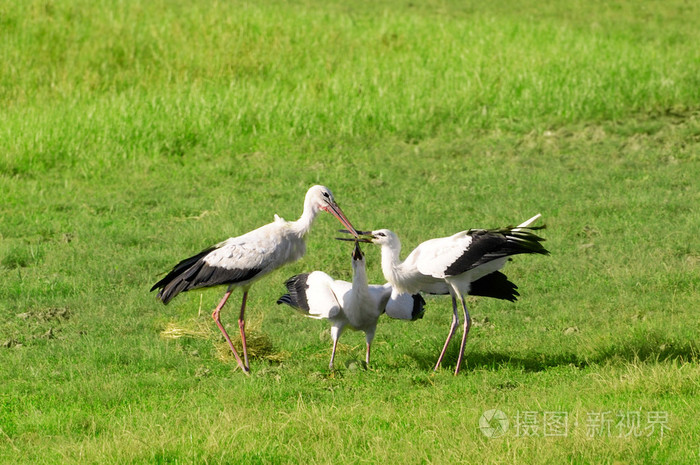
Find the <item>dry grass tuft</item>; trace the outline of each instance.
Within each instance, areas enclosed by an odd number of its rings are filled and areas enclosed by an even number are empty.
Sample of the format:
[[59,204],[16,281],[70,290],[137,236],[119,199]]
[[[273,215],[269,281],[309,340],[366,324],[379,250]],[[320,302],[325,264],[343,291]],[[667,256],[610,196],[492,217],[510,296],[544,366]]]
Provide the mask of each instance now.
[[[161,332],[161,337],[171,339],[187,338],[208,339],[212,340],[218,359],[227,362],[234,360],[233,355],[228,345],[211,320],[204,317],[199,317],[180,322],[169,322]],[[260,330],[261,322],[253,320],[246,323],[246,336],[249,359],[262,359],[275,362],[281,362],[289,357],[289,353],[285,351],[277,351],[268,335]],[[242,355],[242,347],[239,332],[230,328],[226,328],[237,351]]]
[[184,322],[172,322],[167,324],[165,328],[161,332],[161,337],[169,339],[178,339],[184,337],[203,339],[207,339],[211,338],[212,334],[211,328],[200,318],[193,318]]
[[[277,351],[268,335],[254,328],[250,329],[246,328],[246,337],[249,359],[261,359],[274,362],[281,362],[287,359],[290,354],[285,351]],[[220,360],[228,362],[234,360],[233,355],[227,343],[225,342],[215,342],[215,347],[217,356]],[[242,346],[239,334],[233,335],[229,333],[234,346],[242,357]]]

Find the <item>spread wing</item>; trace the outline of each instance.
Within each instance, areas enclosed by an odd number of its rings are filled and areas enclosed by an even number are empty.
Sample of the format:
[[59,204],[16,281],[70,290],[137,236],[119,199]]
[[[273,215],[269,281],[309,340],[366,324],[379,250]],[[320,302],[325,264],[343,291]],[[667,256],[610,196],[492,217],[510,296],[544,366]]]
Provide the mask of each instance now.
[[[339,313],[341,308],[339,300],[334,291],[335,282],[328,274],[318,271],[296,275],[288,279],[285,283],[288,293],[280,297],[276,303],[280,304],[284,303],[312,318],[319,319],[335,318]],[[350,283],[345,283],[350,287]]]

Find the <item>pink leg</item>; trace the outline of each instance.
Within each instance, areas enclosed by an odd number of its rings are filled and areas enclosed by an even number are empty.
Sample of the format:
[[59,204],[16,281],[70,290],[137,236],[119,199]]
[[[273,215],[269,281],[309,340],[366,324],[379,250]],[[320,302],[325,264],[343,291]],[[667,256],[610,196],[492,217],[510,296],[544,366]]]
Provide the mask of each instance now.
[[238,322],[240,331],[242,344],[244,359],[245,366],[247,370],[249,370],[249,366],[247,350],[247,346],[245,332],[245,327],[244,316],[245,308],[247,300],[248,291],[247,290],[243,292],[243,297],[241,307],[240,314]]
[[371,345],[368,341],[368,343],[366,343],[366,366],[369,367],[370,359],[370,349]]
[[440,366],[442,360],[450,341],[454,334],[457,326],[459,322],[456,299],[454,295],[452,297],[453,313],[453,317],[451,326],[450,331],[446,340],[444,346],[435,366],[434,371],[437,371]]
[[460,350],[455,371],[456,376],[459,372],[464,353],[467,338],[471,325],[471,319],[467,308],[464,299],[464,297],[460,295],[460,297],[464,313],[464,324],[463,335],[461,343]]
[[221,323],[219,314],[233,290],[228,290],[212,314],[212,317],[220,330],[224,336],[239,366],[243,371],[244,373],[248,374],[249,370],[245,367],[233,345],[230,338],[225,329]]

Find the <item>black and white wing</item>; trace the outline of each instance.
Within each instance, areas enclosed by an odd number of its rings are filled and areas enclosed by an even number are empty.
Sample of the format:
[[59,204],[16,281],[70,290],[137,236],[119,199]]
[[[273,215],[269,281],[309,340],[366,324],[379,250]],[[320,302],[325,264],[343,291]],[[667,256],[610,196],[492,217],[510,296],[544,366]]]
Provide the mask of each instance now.
[[162,279],[153,286],[150,290],[160,289],[157,297],[166,304],[178,294],[194,289],[219,285],[235,285],[246,286],[270,271],[303,255],[304,251],[303,239],[287,233],[288,226],[284,220],[278,220],[241,236],[231,238],[180,262]]
[[[336,293],[343,286],[324,272],[314,271],[293,276],[285,282],[288,292],[278,299],[277,304],[286,304],[312,318],[319,319],[335,318],[341,312],[341,303]],[[345,283],[348,291],[351,287],[351,283]]]

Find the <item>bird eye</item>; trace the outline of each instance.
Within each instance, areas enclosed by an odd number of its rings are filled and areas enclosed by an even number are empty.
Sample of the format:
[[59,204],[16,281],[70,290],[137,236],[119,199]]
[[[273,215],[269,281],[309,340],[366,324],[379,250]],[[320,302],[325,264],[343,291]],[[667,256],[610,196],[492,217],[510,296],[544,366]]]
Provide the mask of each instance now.
[[377,236],[383,237],[387,236],[383,233],[379,232],[378,234],[377,232]]
[[330,194],[327,192],[323,192],[323,196],[327,198],[330,198]]

